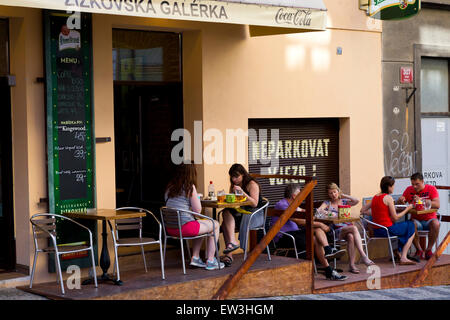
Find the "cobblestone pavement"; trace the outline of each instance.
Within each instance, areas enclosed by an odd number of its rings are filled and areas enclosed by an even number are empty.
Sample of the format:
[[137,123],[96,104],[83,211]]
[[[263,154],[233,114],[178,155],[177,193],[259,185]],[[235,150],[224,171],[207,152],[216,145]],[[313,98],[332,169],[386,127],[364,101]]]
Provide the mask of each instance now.
[[450,285],[442,286],[433,286],[414,288],[400,288],[394,289],[372,290],[366,291],[344,292],[339,293],[317,294],[286,296],[273,297],[258,299],[259,300],[450,300]]
[[[247,300],[450,300],[450,285],[445,286],[432,286],[416,288],[404,288],[377,290],[363,291],[347,292],[323,294],[296,295],[292,296],[283,296],[263,298],[253,299],[244,299]],[[13,288],[2,288],[0,291],[0,300],[49,300],[41,296],[32,294]]]
[[15,288],[1,288],[0,291],[0,300],[48,300],[47,298],[37,295],[31,294]]

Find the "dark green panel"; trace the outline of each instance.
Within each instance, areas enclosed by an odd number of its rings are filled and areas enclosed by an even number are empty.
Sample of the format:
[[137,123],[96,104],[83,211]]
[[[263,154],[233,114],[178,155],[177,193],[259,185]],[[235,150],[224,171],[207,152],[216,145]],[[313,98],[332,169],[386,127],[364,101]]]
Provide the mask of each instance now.
[[[45,60],[46,75],[47,145],[48,158],[49,208],[50,212],[64,215],[68,212],[86,212],[88,208],[94,208],[94,170],[93,166],[94,152],[93,144],[92,97],[92,36],[91,15],[83,13],[76,16],[64,12],[54,11],[44,11],[44,18]],[[87,238],[87,234],[79,233],[79,229],[73,229],[65,222],[57,221],[58,242],[68,244]],[[90,265],[89,258],[66,259],[61,265],[65,270],[69,264],[77,264],[82,268]],[[97,236],[97,225],[95,221],[89,221],[81,220],[80,222],[89,227],[93,233],[95,244]],[[49,271],[54,271],[54,263],[49,263]]]

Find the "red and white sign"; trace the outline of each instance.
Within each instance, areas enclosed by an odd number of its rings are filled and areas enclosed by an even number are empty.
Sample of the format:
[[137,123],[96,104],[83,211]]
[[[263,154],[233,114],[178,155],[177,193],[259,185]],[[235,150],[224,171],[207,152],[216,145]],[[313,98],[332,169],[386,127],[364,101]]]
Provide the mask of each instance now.
[[413,71],[412,67],[401,67],[400,70],[400,83],[402,84],[413,83]]

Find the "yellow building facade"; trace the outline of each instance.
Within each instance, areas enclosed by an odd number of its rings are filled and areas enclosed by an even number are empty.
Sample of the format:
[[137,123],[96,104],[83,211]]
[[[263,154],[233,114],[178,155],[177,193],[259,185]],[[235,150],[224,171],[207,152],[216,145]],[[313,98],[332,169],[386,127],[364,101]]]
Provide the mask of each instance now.
[[[201,121],[202,133],[215,130],[225,136],[228,129],[248,131],[250,119],[310,119],[333,118],[339,122],[338,181],[343,190],[358,198],[377,193],[379,180],[383,175],[383,135],[381,83],[381,27],[358,8],[358,1],[344,1],[324,0],[327,10],[327,26],[325,31],[283,34],[251,37],[248,25],[188,21],[100,14],[92,14],[93,93],[94,137],[111,137],[111,143],[97,143],[95,147],[95,195],[97,208],[116,208],[116,185],[113,53],[113,29],[122,29],[176,33],[181,35],[181,74],[184,128],[194,133],[195,121]],[[10,74],[15,76],[15,86],[11,87],[11,104],[13,184],[13,203],[16,265],[31,268],[34,250],[29,218],[34,214],[48,211],[47,204],[41,200],[48,198],[45,99],[44,84],[36,79],[45,77],[42,9],[0,6],[0,16],[9,21],[9,56]],[[233,162],[241,162],[248,167],[248,153],[243,160],[234,156],[227,160],[224,151],[223,162],[208,163],[204,161],[199,166],[199,191],[206,194],[209,181],[214,181],[216,190],[229,189],[228,169]],[[53,281],[55,276],[47,271],[47,259],[43,256],[38,259],[36,281]],[[213,140],[202,138],[202,148],[207,151]]]

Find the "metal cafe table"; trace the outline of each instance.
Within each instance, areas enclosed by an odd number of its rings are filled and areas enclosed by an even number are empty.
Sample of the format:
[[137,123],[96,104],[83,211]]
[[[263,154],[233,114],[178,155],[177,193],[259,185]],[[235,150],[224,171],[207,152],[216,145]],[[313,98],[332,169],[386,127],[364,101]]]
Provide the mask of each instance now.
[[[100,259],[100,266],[103,272],[103,273],[98,279],[99,282],[111,281],[117,285],[121,285],[124,283],[120,280],[115,280],[108,276],[107,271],[110,266],[110,259],[107,241],[107,229],[106,225],[107,221],[121,219],[125,219],[143,217],[147,216],[145,212],[124,211],[117,211],[114,209],[88,209],[87,213],[63,213],[67,216],[71,218],[83,219],[96,220],[102,220],[102,249]],[[89,279],[84,284],[90,283],[93,280]]]

